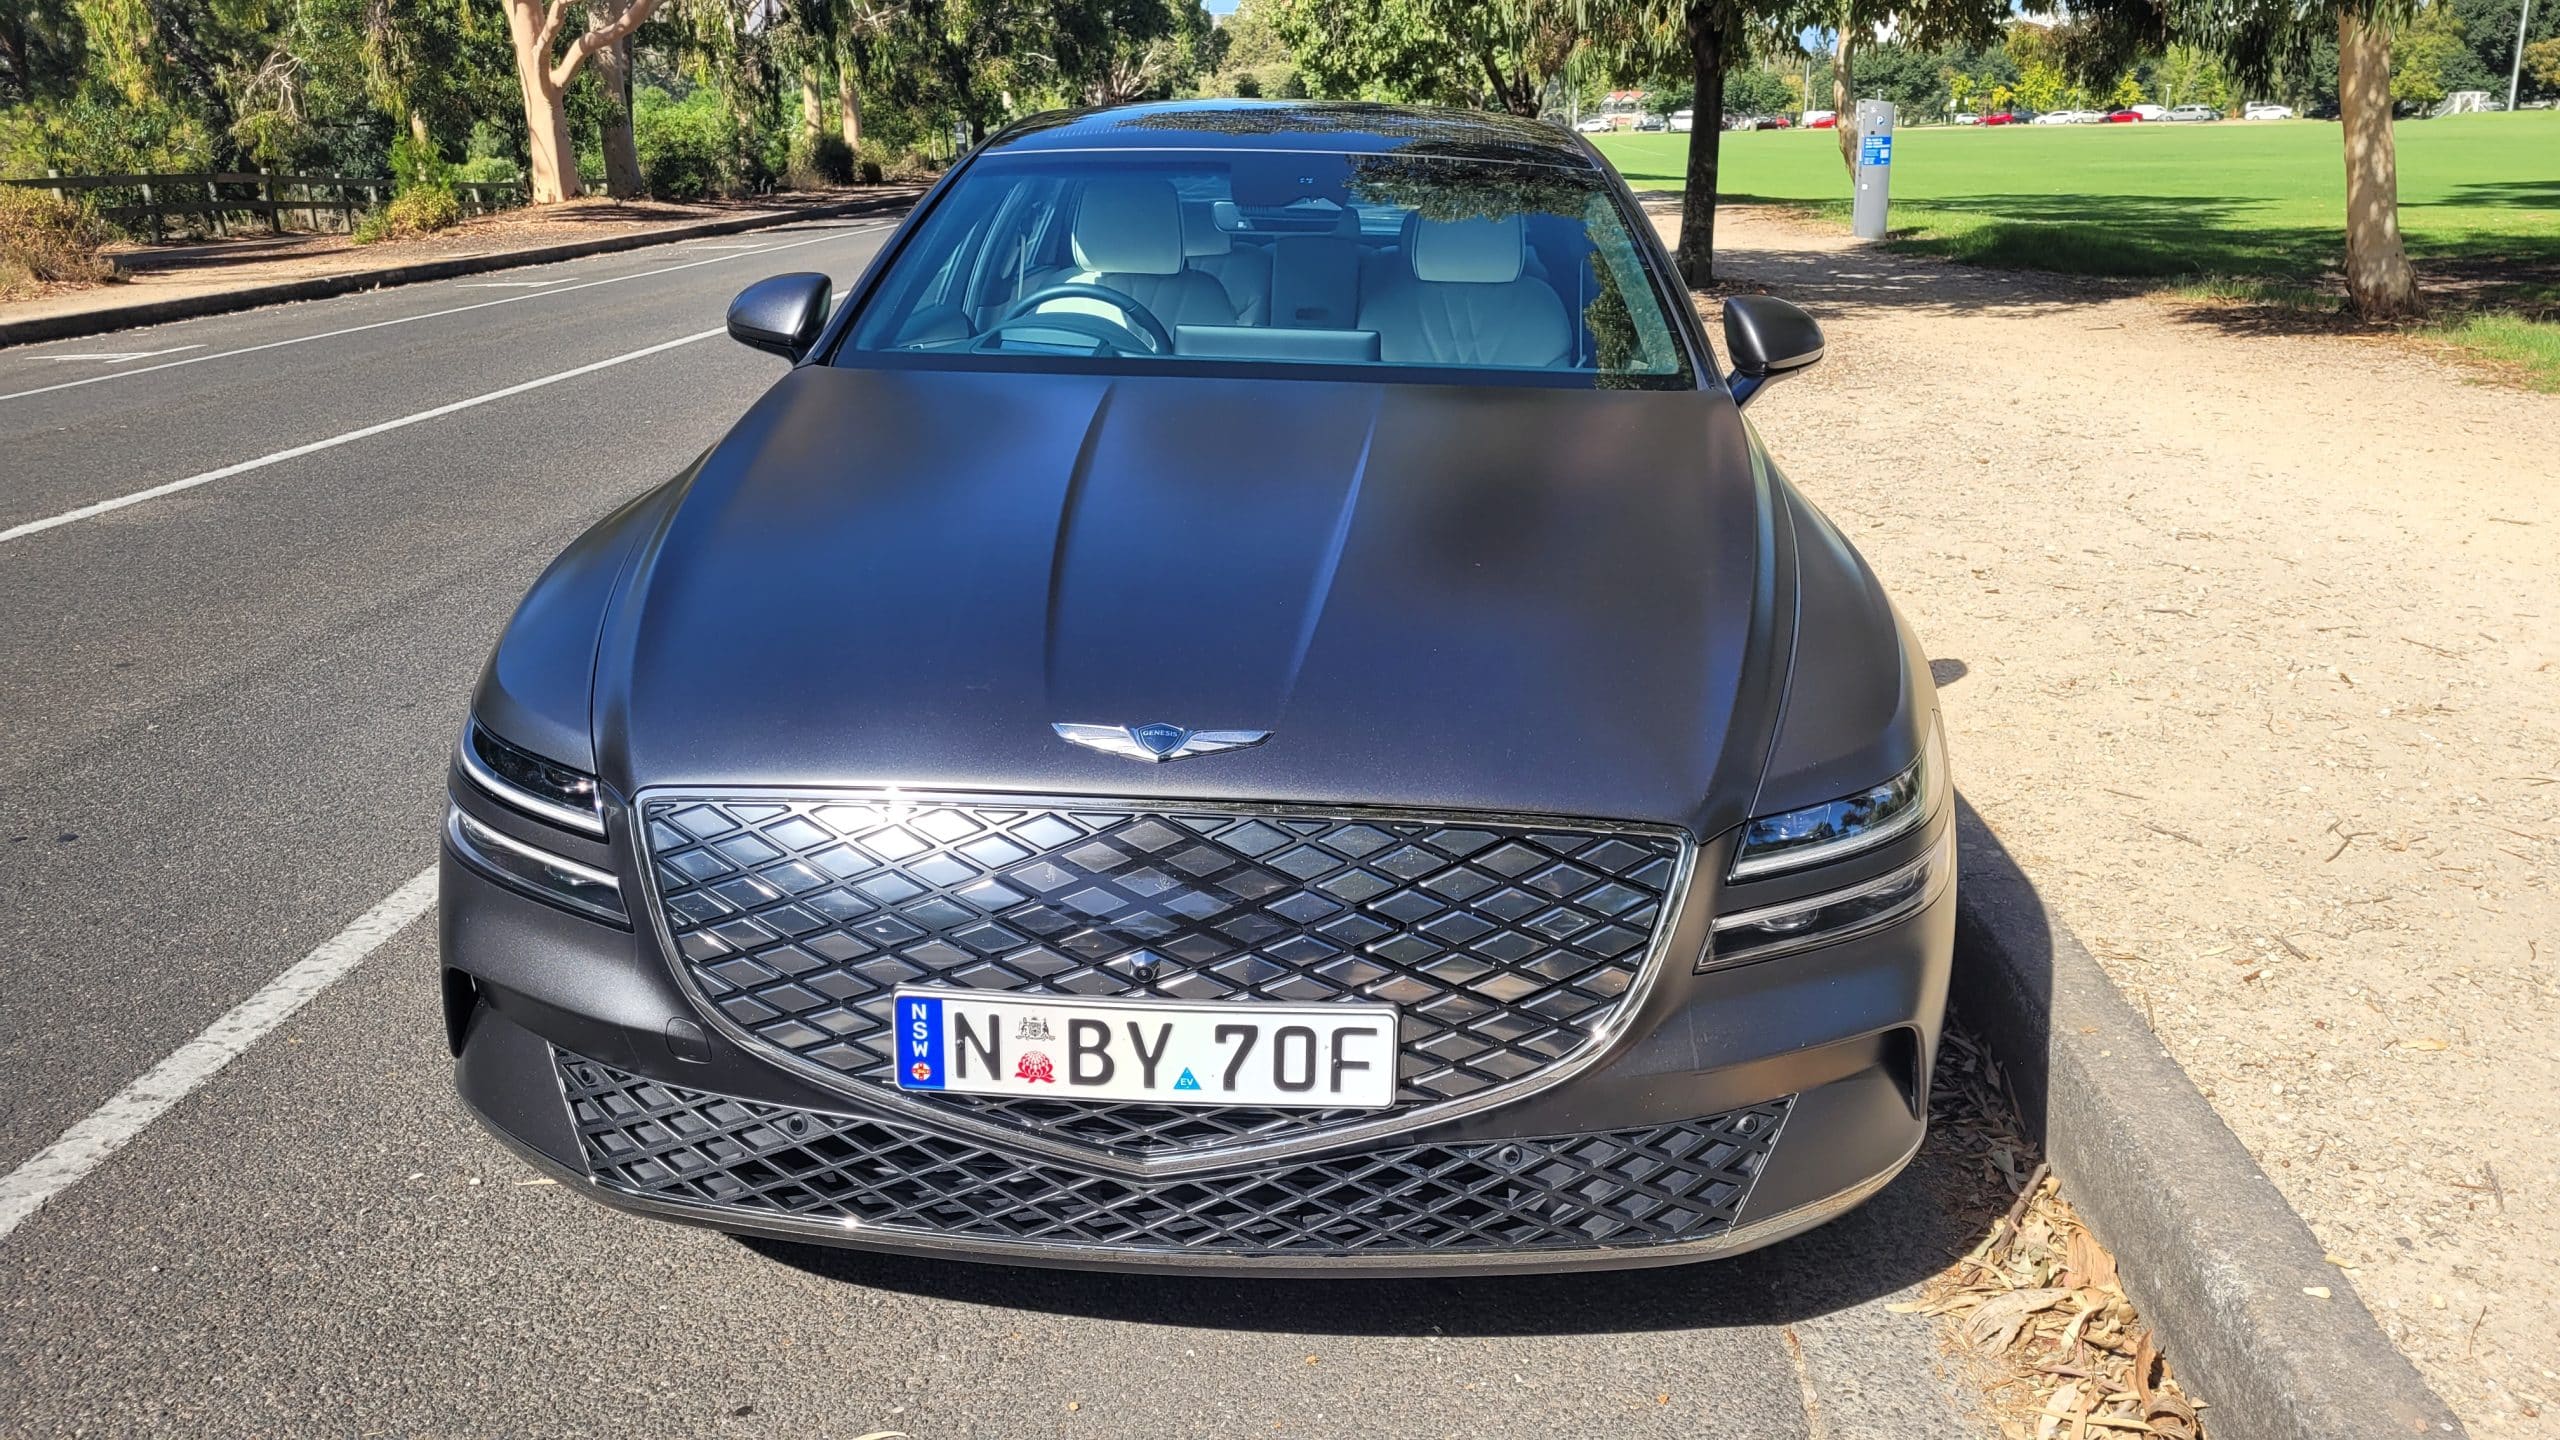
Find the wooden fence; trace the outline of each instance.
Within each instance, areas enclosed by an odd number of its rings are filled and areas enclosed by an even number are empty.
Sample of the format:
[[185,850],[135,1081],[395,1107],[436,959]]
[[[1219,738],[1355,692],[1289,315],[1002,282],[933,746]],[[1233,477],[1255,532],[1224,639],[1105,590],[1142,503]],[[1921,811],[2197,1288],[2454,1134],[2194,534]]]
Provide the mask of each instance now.
[[[163,239],[174,217],[201,222],[188,227],[217,235],[229,234],[235,225],[261,219],[270,233],[282,233],[288,217],[301,217],[305,230],[351,230],[357,216],[380,205],[397,188],[389,179],[275,174],[263,171],[130,175],[64,176],[51,173],[41,178],[0,179],[0,184],[47,189],[59,197],[86,196],[101,215],[132,234]],[[525,203],[521,182],[454,182],[465,215],[484,213]]]

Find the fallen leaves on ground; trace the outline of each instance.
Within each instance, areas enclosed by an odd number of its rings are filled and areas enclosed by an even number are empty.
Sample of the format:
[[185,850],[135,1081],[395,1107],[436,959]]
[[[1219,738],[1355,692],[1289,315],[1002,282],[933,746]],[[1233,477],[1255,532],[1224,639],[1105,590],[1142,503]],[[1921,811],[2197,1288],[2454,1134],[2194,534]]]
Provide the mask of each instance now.
[[1950,1026],[1933,1123],[1974,1131],[1963,1148],[1985,1157],[1986,1170],[2015,1197],[2012,1206],[1973,1250],[1929,1287],[1921,1301],[1893,1308],[1939,1316],[1952,1343],[1967,1355],[2011,1440],[2114,1440],[2143,1434],[2169,1440],[2203,1440],[2199,1407],[2172,1378],[2153,1337],[2121,1289],[2115,1259],[2082,1225],[2049,1169],[2039,1161],[2021,1176],[2020,1161],[2033,1159],[2033,1144],[2010,1127],[2015,1110],[1995,1065],[1968,1036]]

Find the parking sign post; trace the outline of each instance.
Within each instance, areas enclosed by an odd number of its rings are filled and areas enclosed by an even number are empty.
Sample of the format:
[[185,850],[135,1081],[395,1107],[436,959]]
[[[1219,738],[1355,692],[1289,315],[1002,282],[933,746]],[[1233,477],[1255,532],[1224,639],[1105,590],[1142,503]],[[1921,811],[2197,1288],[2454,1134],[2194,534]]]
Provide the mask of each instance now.
[[1859,239],[1882,239],[1886,233],[1889,183],[1896,109],[1890,101],[1860,100],[1855,105],[1858,145],[1853,211],[1853,234]]

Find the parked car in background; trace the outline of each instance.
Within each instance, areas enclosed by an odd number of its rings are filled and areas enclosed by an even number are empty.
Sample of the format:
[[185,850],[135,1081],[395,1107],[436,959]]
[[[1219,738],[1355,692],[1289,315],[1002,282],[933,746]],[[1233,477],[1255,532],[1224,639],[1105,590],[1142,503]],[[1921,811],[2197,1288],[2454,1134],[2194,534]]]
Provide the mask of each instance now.
[[1612,121],[1606,116],[1595,115],[1587,117],[1576,124],[1574,128],[1579,132],[1589,134],[1607,133],[1612,131],[1615,127]]
[[2143,121],[2156,123],[2165,121],[2168,117],[2168,108],[2155,104],[2144,103],[2127,107]]
[[1793,122],[1788,116],[1780,115],[1768,118],[1763,128],[1767,128],[1783,130],[1792,128]]
[[2282,120],[2294,118],[2296,113],[2291,107],[2268,102],[2250,102],[2244,106],[2242,114],[2243,120]]
[[2103,116],[2105,123],[2115,124],[2143,122],[2144,117],[2132,108],[2114,110]]
[[1959,113],[1954,118],[1954,123],[1960,126],[1977,126],[1983,123],[1983,118],[1978,115],[1967,113]]
[[2034,117],[2033,112],[2005,111],[1983,116],[1981,123],[1987,126],[2000,126],[2032,123]]
[[2212,107],[2200,104],[2188,104],[2169,108],[2165,118],[2171,122],[2211,122],[2219,119],[2221,114]]
[[2038,125],[2064,125],[2076,123],[2077,111],[2062,110],[2038,114],[2030,123]]
[[1658,114],[1646,114],[1637,119],[1632,127],[1636,132],[1653,133],[1661,133],[1667,131],[1668,123],[1665,117]]
[[1806,113],[1803,119],[1804,128],[1837,128],[1837,112],[1829,110],[1813,110]]
[[1694,110],[1686,108],[1672,112],[1668,119],[1668,129],[1670,133],[1692,133],[1694,126]]

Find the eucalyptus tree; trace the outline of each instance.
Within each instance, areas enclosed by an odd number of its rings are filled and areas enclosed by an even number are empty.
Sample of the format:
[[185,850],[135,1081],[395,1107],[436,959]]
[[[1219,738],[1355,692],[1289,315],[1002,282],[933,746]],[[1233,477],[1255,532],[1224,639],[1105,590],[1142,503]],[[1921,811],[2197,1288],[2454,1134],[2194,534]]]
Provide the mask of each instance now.
[[[515,55],[526,121],[531,197],[535,204],[555,203],[584,193],[565,98],[568,85],[598,53],[621,43],[661,6],[660,0],[498,0],[506,17]],[[583,11],[584,26],[562,45],[573,11]]]
[[1410,101],[1474,103],[1524,116],[1537,116],[1551,82],[1561,76],[1583,35],[1588,6],[1579,0],[1287,0],[1273,17],[1309,81],[1325,93]]
[[2379,321],[2412,318],[2425,313],[2399,224],[2395,141],[2392,128],[2392,36],[2414,17],[2414,0],[2170,0],[2170,21],[2180,36],[2213,49],[2233,81],[2244,87],[2264,86],[2285,70],[2305,65],[2324,39],[2335,38],[2345,177],[2344,278],[2349,302],[2362,318]]
[[1843,163],[1854,179],[1859,138],[1856,126],[1856,64],[1860,51],[1871,42],[1888,35],[1897,42],[1930,50],[1956,45],[1986,46],[1996,41],[2011,10],[2005,0],[1809,0],[1802,10],[1781,20],[1782,28],[1792,31],[1800,27],[1829,33],[1831,40],[1830,106],[1836,113],[1836,138]]
[[1753,39],[1781,28],[1799,13],[1796,0],[1581,0],[1581,15],[1587,38],[1607,55],[1619,73],[1687,81],[1695,120],[1690,132],[1681,193],[1681,229],[1674,257],[1687,284],[1701,288],[1713,282],[1713,253],[1726,77],[1738,66],[1747,64]]

